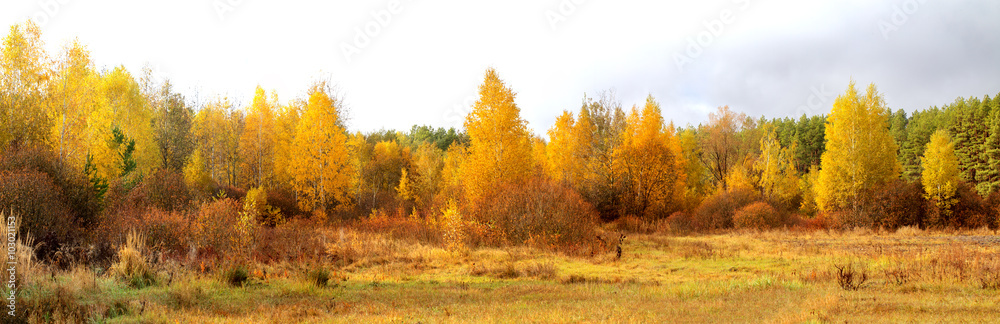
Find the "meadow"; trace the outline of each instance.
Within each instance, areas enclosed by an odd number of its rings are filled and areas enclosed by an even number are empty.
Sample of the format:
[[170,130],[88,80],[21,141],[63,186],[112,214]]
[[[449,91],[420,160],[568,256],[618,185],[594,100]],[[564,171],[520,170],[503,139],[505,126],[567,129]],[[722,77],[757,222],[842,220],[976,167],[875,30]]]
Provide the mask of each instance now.
[[51,265],[35,265],[30,285],[22,291],[21,307],[29,307],[29,321],[84,322],[407,322],[775,322],[779,323],[826,322],[979,322],[1000,320],[1000,240],[992,230],[952,231],[925,231],[908,226],[895,231],[850,230],[846,231],[737,231],[689,236],[621,231],[617,224],[608,224],[598,231],[607,238],[625,234],[620,259],[616,250],[598,243],[576,252],[524,246],[478,248],[455,251],[399,236],[360,231],[342,225],[320,229],[326,249],[313,259],[294,262],[255,263],[242,269],[187,260],[146,258],[152,279],[145,285],[134,285],[111,274],[122,261],[107,270],[77,264],[62,271]]

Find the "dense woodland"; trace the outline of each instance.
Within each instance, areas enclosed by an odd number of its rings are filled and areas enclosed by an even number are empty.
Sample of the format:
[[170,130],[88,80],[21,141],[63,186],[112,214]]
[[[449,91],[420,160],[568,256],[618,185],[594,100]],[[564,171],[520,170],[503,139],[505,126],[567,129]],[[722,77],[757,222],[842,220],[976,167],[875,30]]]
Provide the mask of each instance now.
[[488,69],[479,88],[479,97],[461,130],[416,126],[404,131],[350,132],[343,104],[327,82],[317,81],[301,97],[286,102],[259,86],[248,106],[236,106],[226,97],[195,104],[165,81],[158,82],[150,72],[96,67],[83,43],[69,43],[58,53],[44,52],[39,28],[31,23],[12,26],[4,39],[0,64],[0,208],[19,216],[21,234],[36,237],[39,257],[44,259],[75,245],[119,243],[131,229],[147,233],[150,243],[166,254],[203,253],[266,259],[278,254],[267,237],[292,236],[316,224],[352,224],[367,229],[404,232],[457,249],[472,245],[528,244],[570,247],[584,243],[598,222],[617,222],[632,229],[683,233],[743,228],[763,229],[781,227],[809,229],[853,227],[890,228],[912,225],[928,228],[996,227],[1000,184],[1000,95],[957,99],[951,104],[908,113],[888,108],[874,85],[861,90],[851,81],[826,115],[768,119],[749,116],[732,107],[719,107],[702,125],[675,126],[653,96],[627,107],[610,91],[583,97],[580,107],[567,107],[543,138],[533,135],[516,104],[515,84],[505,84],[496,70]]

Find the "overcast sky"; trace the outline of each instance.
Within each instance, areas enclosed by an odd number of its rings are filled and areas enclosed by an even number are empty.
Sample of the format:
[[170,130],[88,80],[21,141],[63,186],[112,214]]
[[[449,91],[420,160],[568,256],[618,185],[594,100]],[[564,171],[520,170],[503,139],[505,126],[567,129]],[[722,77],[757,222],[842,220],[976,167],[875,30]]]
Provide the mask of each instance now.
[[142,67],[149,63],[159,77],[168,78],[190,99],[204,102],[216,96],[227,96],[237,103],[248,104],[257,85],[278,92],[282,103],[301,96],[311,81],[322,77],[335,83],[351,110],[351,130],[408,129],[413,123],[459,128],[487,68],[492,66],[517,94],[516,102],[535,133],[544,134],[561,110],[579,110],[584,93],[593,96],[606,89],[615,89],[625,105],[642,104],[649,93],[661,103],[665,118],[679,125],[702,123],[716,106],[726,105],[754,116],[778,117],[828,113],[836,95],[844,91],[852,77],[862,87],[874,81],[892,109],[914,110],[950,103],[956,98],[1000,93],[1000,1],[891,0],[887,1],[781,1],[777,0],[695,1],[549,0],[467,1],[401,0],[397,1],[201,0],[148,1],[6,0],[0,18],[6,27],[32,16],[40,25],[50,55],[58,54],[66,43],[77,38],[90,49],[98,67],[109,68],[123,64],[138,78]]

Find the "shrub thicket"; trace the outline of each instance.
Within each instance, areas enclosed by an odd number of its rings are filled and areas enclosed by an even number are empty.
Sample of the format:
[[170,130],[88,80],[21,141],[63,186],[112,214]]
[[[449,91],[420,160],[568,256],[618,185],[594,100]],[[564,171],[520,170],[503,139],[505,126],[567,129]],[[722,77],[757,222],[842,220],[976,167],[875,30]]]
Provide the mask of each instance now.
[[759,230],[777,228],[785,224],[782,215],[769,204],[765,202],[757,202],[746,206],[735,212],[733,217],[734,227],[744,229],[757,229]]
[[[483,199],[471,206],[471,216],[486,230],[482,231],[472,230],[472,235],[485,235],[484,243],[494,245],[527,243],[530,239],[536,243],[547,243],[565,245],[577,244],[590,238],[598,217],[592,206],[586,202],[573,190],[542,179],[533,179],[524,184],[499,186],[487,192]],[[472,236],[473,241],[478,239]]]
[[710,230],[730,228],[733,227],[733,218],[736,211],[761,199],[759,194],[752,190],[746,189],[732,189],[718,192],[707,198],[703,202],[693,213],[692,223],[691,227],[695,230]]

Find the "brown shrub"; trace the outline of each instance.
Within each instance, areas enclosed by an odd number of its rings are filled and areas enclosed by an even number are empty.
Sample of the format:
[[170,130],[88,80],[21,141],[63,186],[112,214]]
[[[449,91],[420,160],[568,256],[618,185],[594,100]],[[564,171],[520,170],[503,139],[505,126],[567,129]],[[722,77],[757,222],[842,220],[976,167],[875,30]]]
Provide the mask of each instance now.
[[292,191],[284,189],[269,189],[267,192],[267,204],[280,210],[281,213],[288,219],[295,217],[303,216],[306,214],[299,207],[294,194]]
[[[574,190],[537,178],[520,185],[504,185],[494,188],[478,201],[471,204],[471,213],[462,213],[471,216],[486,229],[486,233],[476,233],[487,236],[483,243],[492,245],[513,244],[522,244],[534,237],[543,237],[559,245],[570,245],[581,242],[591,237],[597,220],[597,215],[591,205],[584,201]],[[472,241],[479,240],[473,236]]]
[[436,244],[441,242],[441,232],[427,225],[416,218],[399,215],[396,213],[387,213],[381,210],[375,210],[367,217],[362,218],[356,221],[355,226],[356,229],[369,232],[387,234],[392,237],[398,239],[416,241]]
[[971,185],[964,183],[957,188],[956,197],[958,201],[952,209],[953,220],[950,222],[957,227],[972,229],[980,228],[986,226],[993,226],[996,219],[988,206],[981,197]]
[[137,229],[147,234],[150,243],[154,244],[153,248],[163,252],[178,254],[186,251],[190,238],[188,214],[182,211],[167,211],[156,208],[150,208],[143,216],[136,228]]
[[770,229],[782,226],[784,222],[783,217],[769,204],[765,202],[756,202],[740,209],[733,215],[733,220],[735,228],[748,229],[756,229],[761,230],[766,229]]
[[641,218],[631,215],[627,215],[616,220],[612,223],[614,228],[618,230],[633,233],[651,234],[657,231],[656,223],[646,221]]
[[19,146],[15,145],[10,147],[0,155],[0,209],[16,212],[21,218],[21,234],[32,233],[38,241],[39,245],[37,252],[39,257],[46,259],[63,245],[76,243],[81,236],[80,232],[91,227],[100,208],[100,202],[92,185],[83,174],[66,167],[46,146]]
[[20,218],[21,228],[19,235],[30,233],[35,237],[40,245],[37,251],[41,259],[46,259],[63,245],[74,241],[79,232],[80,226],[76,223],[70,208],[66,203],[61,189],[55,185],[50,177],[46,173],[30,170],[19,171],[0,171],[0,208],[7,209]]
[[689,233],[695,229],[694,219],[691,214],[683,212],[675,212],[667,218],[666,222],[669,226],[671,232],[679,234]]
[[60,188],[64,199],[63,203],[69,207],[77,223],[83,226],[87,227],[93,224],[101,207],[101,203],[92,185],[85,175],[65,166],[53,152],[44,146],[28,146],[19,148],[10,147],[0,158],[0,170],[8,170],[12,171],[27,170],[37,171],[48,175],[55,187]]
[[985,198],[983,202],[987,212],[992,216],[992,224],[991,228],[995,229],[1000,228],[1000,190],[993,192]]
[[260,262],[271,263],[287,261],[292,262],[313,261],[318,260],[325,250],[326,238],[319,233],[317,224],[306,220],[295,219],[271,228],[260,228],[260,240],[255,252],[255,258]]
[[733,226],[733,216],[736,211],[756,201],[760,200],[759,194],[752,190],[746,189],[733,189],[721,191],[705,199],[701,205],[694,211],[693,215],[692,226],[694,230],[710,230],[730,228]]
[[234,227],[236,223],[240,206],[237,201],[229,198],[225,198],[209,202],[202,203],[196,212],[191,217],[191,241],[197,246],[203,249],[209,249],[213,252],[218,254],[227,255],[231,248],[234,232]]
[[869,279],[868,269],[863,265],[852,263],[848,263],[846,264],[840,264],[834,265],[835,271],[836,269],[837,280],[840,287],[846,290],[859,290]]
[[138,201],[135,203],[144,203],[148,206],[157,208],[168,211],[173,211],[185,209],[191,204],[192,196],[186,185],[182,176],[167,169],[162,169],[145,178],[139,186],[132,191],[142,192],[141,196],[146,200],[143,202]]
[[926,217],[926,201],[923,197],[923,189],[919,182],[911,182],[900,180],[896,180],[889,183],[876,193],[874,199],[868,204],[873,220],[873,226],[888,229],[894,229],[905,226],[921,225]]

